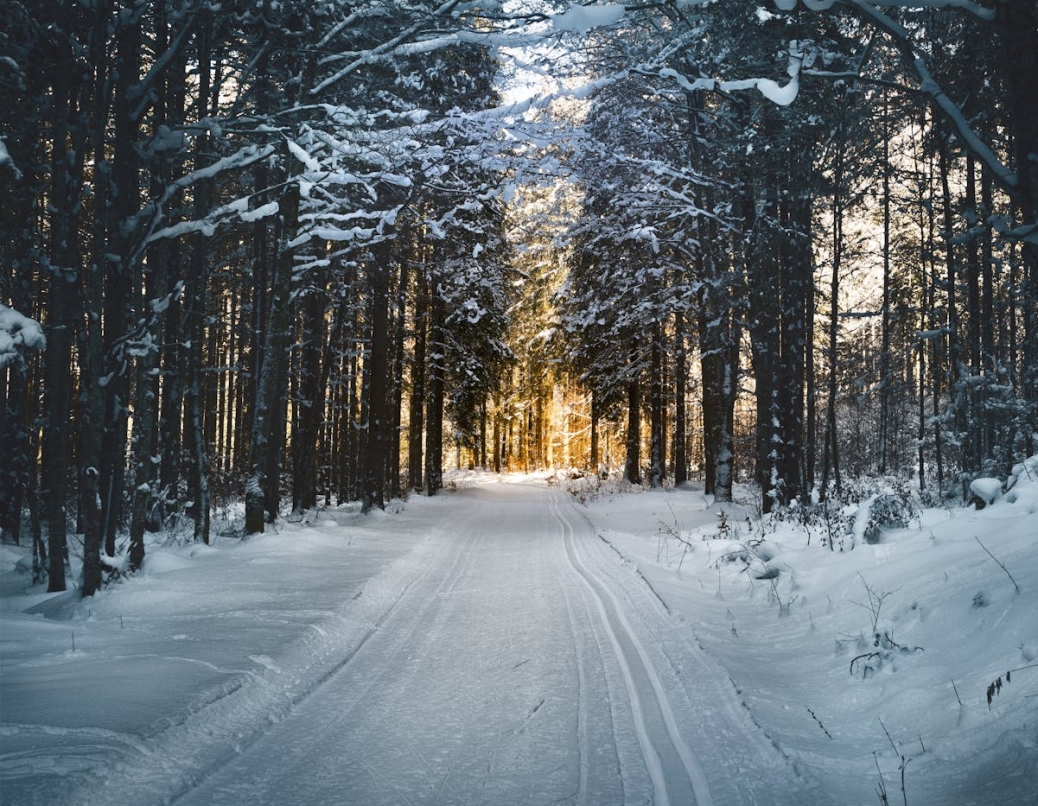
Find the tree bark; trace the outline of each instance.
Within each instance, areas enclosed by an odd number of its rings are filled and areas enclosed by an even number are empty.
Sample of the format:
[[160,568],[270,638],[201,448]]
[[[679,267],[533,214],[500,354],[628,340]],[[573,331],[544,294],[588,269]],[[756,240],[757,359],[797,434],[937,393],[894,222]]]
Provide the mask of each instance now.
[[370,335],[370,349],[367,359],[367,412],[365,449],[363,458],[364,476],[362,495],[362,511],[366,512],[374,507],[385,509],[385,469],[388,440],[388,403],[387,399],[389,366],[388,358],[389,256],[388,244],[384,243],[375,249],[375,256],[368,272],[371,316]]
[[299,382],[299,393],[295,404],[296,420],[292,436],[293,482],[293,511],[298,514],[317,506],[318,445],[324,410],[324,398],[327,385],[327,364],[324,341],[326,302],[326,283],[324,270],[319,267],[313,270],[308,286],[299,301],[301,314]]
[[661,488],[664,482],[665,468],[664,436],[665,428],[665,404],[664,395],[662,329],[659,321],[652,323],[650,338],[650,381],[649,385],[650,437],[650,487]]
[[687,423],[686,398],[687,390],[687,371],[686,348],[685,315],[680,309],[675,315],[675,360],[674,382],[675,410],[673,445],[674,482],[676,487],[688,480],[688,466],[686,453]]
[[631,349],[631,365],[629,370],[635,374],[627,381],[627,414],[626,455],[624,473],[624,478],[632,485],[641,485],[641,384],[640,379],[634,370],[637,360],[637,350]]
[[426,496],[432,496],[442,488],[443,448],[443,426],[445,369],[444,365],[445,351],[445,317],[444,304],[434,281],[430,293],[430,306],[428,384],[428,394],[426,410],[426,423],[424,489]]
[[294,253],[286,246],[297,230],[300,198],[298,183],[290,183],[283,192],[280,202],[281,234],[278,258],[273,268],[270,307],[264,341],[263,362],[258,371],[257,393],[251,428],[250,449],[250,473],[245,492],[245,529],[247,534],[264,532],[264,520],[276,518],[280,495],[279,471],[283,445],[285,380],[287,376],[287,346],[288,312]]
[[420,266],[416,273],[415,306],[413,317],[414,343],[410,371],[411,387],[409,399],[408,452],[408,482],[410,489],[420,492],[423,488],[423,447],[425,404],[426,400],[428,308],[429,302],[428,284],[424,266]]

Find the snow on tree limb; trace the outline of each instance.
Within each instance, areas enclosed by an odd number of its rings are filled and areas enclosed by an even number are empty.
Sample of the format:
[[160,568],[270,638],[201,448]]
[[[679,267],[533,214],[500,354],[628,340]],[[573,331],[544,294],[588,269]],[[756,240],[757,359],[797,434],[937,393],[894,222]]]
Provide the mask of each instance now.
[[17,167],[9,152],[3,139],[0,137],[0,167],[9,166],[14,173],[16,179],[21,177],[21,172]]
[[[399,46],[409,41],[430,24],[424,20],[407,28],[402,32],[370,50],[363,53],[355,60],[331,76],[320,82],[310,90],[310,95],[317,95],[323,90],[344,78],[364,64],[379,60],[382,56],[393,51]],[[459,4],[461,0],[448,0],[429,15],[433,20],[449,15]]]
[[[921,57],[916,54],[911,42],[910,34],[904,27],[875,7],[882,3],[871,3],[864,0],[844,0],[848,5],[858,11],[862,17],[892,37],[901,54],[906,67],[913,72],[919,82],[919,89],[934,105],[953,127],[968,149],[982,162],[1002,188],[1012,195],[1019,185],[1018,176],[1002,162],[993,151],[973,130],[959,106],[952,100],[938,83]],[[954,2],[939,3],[948,7],[961,5]]]
[[691,80],[672,68],[664,68],[656,71],[643,67],[636,68],[636,72],[648,75],[655,75],[673,80],[683,89],[690,92],[697,91],[712,91],[731,92],[755,88],[771,102],[781,106],[789,106],[795,99],[799,90],[799,77],[805,57],[805,43],[791,40],[789,47],[789,64],[787,70],[790,80],[786,85],[781,85],[771,79],[763,78],[754,78],[735,80],[718,80],[713,78],[703,77]]
[[625,6],[617,4],[606,4],[602,5],[571,5],[564,13],[551,15],[551,21],[556,31],[577,32],[586,32],[593,28],[609,26],[619,21],[626,13]]
[[141,242],[137,251],[156,241],[177,237],[194,232],[212,235],[219,223],[231,216],[244,220],[251,220],[271,213],[247,210],[248,199],[239,199],[214,211],[201,220],[185,221],[166,227],[158,227],[164,217],[164,207],[176,194],[200,181],[213,178],[224,171],[246,167],[271,155],[276,150],[273,145],[259,146],[249,145],[232,154],[217,160],[213,164],[181,176],[167,187],[161,199],[151,204],[151,230]]
[[42,350],[46,348],[46,339],[42,328],[39,323],[0,303],[0,371],[20,359],[21,351],[27,349]]
[[249,145],[232,154],[226,156],[205,167],[188,173],[174,181],[169,187],[164,195],[163,202],[168,200],[179,191],[191,186],[199,181],[213,178],[223,171],[246,167],[274,153],[275,148],[272,144],[261,147],[254,145]]
[[[871,0],[871,5],[879,7],[892,8],[921,9],[955,9],[965,11],[982,20],[991,21],[995,20],[995,11],[970,0]],[[808,9],[815,11],[823,11],[831,9],[835,4],[837,0],[801,0]],[[797,0],[774,0],[775,6],[783,11],[791,11],[797,6]]]
[[[951,99],[940,85],[921,56],[917,54],[912,43],[912,33],[901,24],[883,12],[880,8],[923,8],[964,10],[985,21],[994,21],[995,12],[968,0],[840,0],[843,4],[853,9],[866,21],[889,36],[900,53],[905,66],[918,80],[920,90],[955,130],[968,150],[985,166],[1002,189],[1012,196],[1019,187],[1019,178],[974,131],[959,106]],[[817,11],[829,10],[835,4],[835,0],[799,0],[809,9]],[[798,0],[774,0],[776,7],[783,11],[790,11],[796,7]]]
[[916,56],[911,65],[920,81],[920,91],[931,99],[953,126],[966,145],[991,172],[996,181],[1009,193],[1019,186],[1019,179],[1016,173],[1003,164],[990,148],[973,130],[959,106],[947,95],[934,78],[922,58]]
[[313,172],[320,171],[320,163],[299,145],[289,138],[286,138],[287,147],[292,155],[305,165],[307,169]]

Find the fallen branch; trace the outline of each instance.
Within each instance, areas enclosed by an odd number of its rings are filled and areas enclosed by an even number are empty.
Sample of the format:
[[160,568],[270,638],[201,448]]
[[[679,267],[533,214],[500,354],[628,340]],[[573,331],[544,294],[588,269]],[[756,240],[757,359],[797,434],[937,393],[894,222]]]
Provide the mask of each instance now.
[[814,720],[815,720],[819,727],[827,737],[828,739],[833,740],[833,737],[826,728],[810,707],[805,708]]
[[1005,565],[992,554],[980,540],[976,535],[975,539],[988,555],[999,565],[1009,578],[1014,585],[1016,593],[1019,594],[1021,590],[1019,585],[1008,570]]

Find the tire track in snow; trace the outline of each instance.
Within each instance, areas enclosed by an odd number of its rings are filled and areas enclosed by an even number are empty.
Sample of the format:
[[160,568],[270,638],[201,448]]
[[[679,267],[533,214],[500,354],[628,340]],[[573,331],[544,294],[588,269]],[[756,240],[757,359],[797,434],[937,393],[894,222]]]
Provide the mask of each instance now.
[[663,688],[658,671],[626,618],[621,604],[609,588],[600,582],[579,557],[572,525],[561,512],[556,494],[552,493],[550,499],[551,512],[562,529],[567,558],[573,570],[581,579],[592,595],[598,607],[601,622],[611,643],[626,686],[641,752],[653,785],[655,806],[670,806],[673,796],[676,803],[688,803],[673,790],[689,791],[698,806],[713,806],[713,799],[701,764],[680,734],[674,712]]

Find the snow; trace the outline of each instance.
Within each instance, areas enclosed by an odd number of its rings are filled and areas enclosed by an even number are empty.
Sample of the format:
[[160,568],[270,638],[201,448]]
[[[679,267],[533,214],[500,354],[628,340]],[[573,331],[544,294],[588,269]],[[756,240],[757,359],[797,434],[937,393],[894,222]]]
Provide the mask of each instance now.
[[243,210],[239,212],[239,216],[242,221],[247,223],[256,221],[269,216],[277,214],[280,209],[278,201],[273,201],[262,205],[253,210]]
[[551,15],[552,24],[556,30],[569,32],[584,33],[593,28],[611,25],[620,20],[626,12],[625,6],[618,4],[605,4],[601,5],[571,6],[561,14]]
[[714,79],[702,77],[692,80],[671,68],[663,68],[656,72],[662,77],[671,79],[684,89],[691,92],[699,90],[733,92],[756,89],[768,100],[777,105],[788,106],[796,99],[799,91],[799,75],[802,62],[806,55],[801,49],[804,43],[790,41],[790,56],[786,72],[791,78],[784,86],[771,79],[763,78],[738,79],[718,81]]
[[770,101],[778,105],[787,106],[791,104],[795,99],[798,93],[799,87],[798,81],[795,77],[789,82],[783,86],[772,80],[768,79],[758,79],[756,83],[756,88]]
[[39,323],[21,314],[17,311],[5,305],[0,302],[0,370],[16,361],[24,349],[44,350],[46,346],[46,341],[42,327]]
[[998,479],[986,478],[979,478],[974,480],[970,484],[970,489],[972,493],[986,505],[994,504],[1001,496],[1002,488],[1002,483]]
[[21,174],[10,155],[5,142],[1,137],[0,139],[0,168],[6,166],[10,166],[11,171],[15,174],[16,178],[20,178]]
[[307,169],[312,172],[319,172],[321,168],[319,161],[313,157],[304,149],[299,145],[290,139],[286,138],[286,143],[291,154],[304,164]]
[[618,804],[875,804],[880,785],[899,803],[902,765],[911,806],[1035,803],[1038,746],[1038,457],[1016,465],[997,506],[924,510],[908,527],[883,530],[879,541],[836,552],[823,547],[822,535],[786,521],[756,518],[752,496],[722,508],[693,483],[676,490],[619,492],[597,478],[455,474],[447,495],[392,503],[385,513],[340,507],[243,541],[226,533],[242,513],[231,512],[211,547],[156,534],[141,573],[114,581],[89,601],[31,584],[25,547],[0,546],[0,791],[11,804],[288,804],[349,803]]

